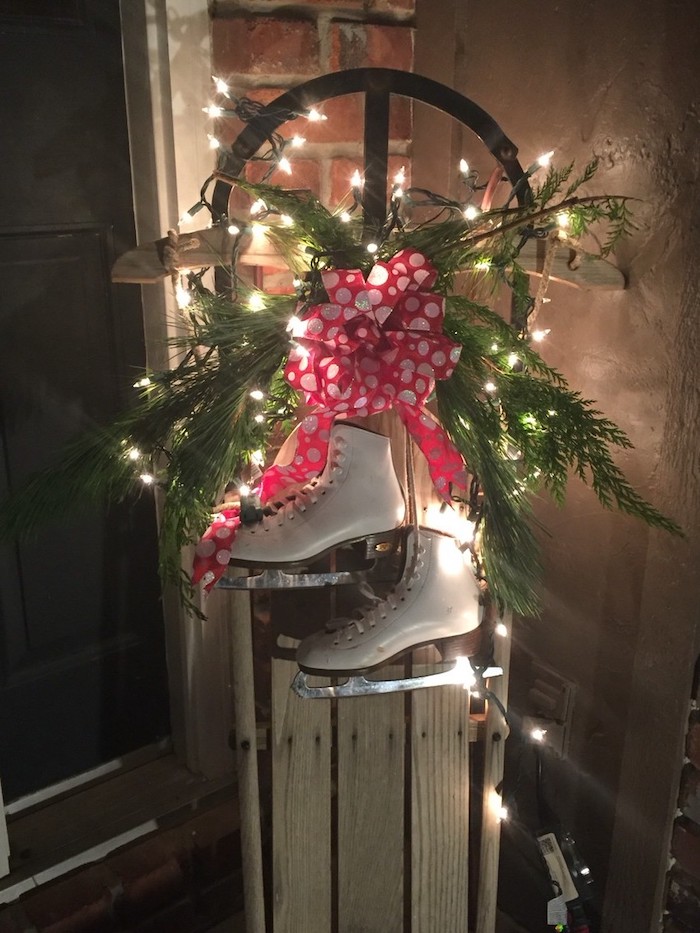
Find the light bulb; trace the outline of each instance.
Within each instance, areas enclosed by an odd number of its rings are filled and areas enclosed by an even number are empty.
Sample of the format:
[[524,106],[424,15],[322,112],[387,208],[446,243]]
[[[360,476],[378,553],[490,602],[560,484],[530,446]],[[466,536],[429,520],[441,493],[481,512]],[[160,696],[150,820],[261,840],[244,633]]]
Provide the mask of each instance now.
[[149,473],[142,473],[139,478],[144,485],[149,485],[153,484],[155,479],[153,475]]
[[392,197],[397,200],[403,199],[404,193],[403,188],[397,186],[392,193]]
[[371,242],[367,244],[366,249],[370,254],[375,254],[378,250],[378,244],[374,243],[375,242]]
[[254,292],[249,296],[248,301],[248,306],[250,310],[255,312],[263,310],[265,307],[265,301],[263,297],[260,293]]
[[179,224],[183,224],[188,222],[193,219],[192,215],[189,211],[185,211],[179,218]]
[[210,149],[214,150],[219,148],[221,144],[217,138],[210,134],[208,134],[209,146]]
[[480,213],[478,209],[473,205],[469,205],[464,211],[464,215],[467,220],[472,220],[476,218]]
[[358,169],[355,169],[352,175],[351,180],[351,184],[353,188],[361,188],[363,184],[363,180]]
[[144,376],[132,385],[135,388],[143,388],[147,387],[151,385],[151,380],[148,376]]
[[133,446],[128,452],[128,458],[133,461],[137,460],[141,457],[141,453],[139,449]]
[[175,289],[176,301],[179,309],[184,309],[191,305],[192,301],[192,294],[183,286],[181,282],[178,282]]
[[571,223],[571,217],[569,213],[565,211],[563,211],[557,214],[556,218],[558,226],[563,230],[567,229]]
[[222,116],[223,112],[223,108],[217,105],[211,104],[206,107],[203,107],[202,110],[204,112],[209,116],[213,118]]
[[346,223],[350,222],[351,218],[350,212],[344,211],[339,215],[339,220],[340,218],[341,222]]
[[507,820],[509,816],[509,812],[506,806],[501,805],[498,809],[497,814],[498,821],[502,822]]
[[282,225],[289,227],[293,225],[294,221],[292,217],[286,214],[282,214],[280,218]]
[[508,364],[512,369],[519,361],[519,357],[514,353],[509,353],[507,360]]
[[502,622],[500,622],[495,625],[494,629],[494,633],[500,637],[507,637],[508,633],[507,626]]
[[498,352],[499,348],[498,344],[494,342],[491,346],[491,352],[495,353]]
[[544,153],[538,157],[536,161],[539,166],[544,168],[548,167],[554,154],[554,150]]
[[254,465],[261,466],[264,464],[264,453],[260,450],[256,450],[251,452],[251,461]]
[[306,138],[296,133],[292,138],[290,142],[293,148],[299,148],[303,146],[306,142]]
[[221,78],[216,76],[212,76],[212,79],[214,82],[217,93],[222,94],[228,96],[229,88],[225,80]]
[[246,497],[250,495],[251,489],[249,485],[244,483],[239,486],[238,490],[241,497]]
[[469,175],[469,164],[463,157],[459,163],[459,170],[462,175]]
[[540,728],[533,728],[530,732],[530,736],[533,741],[540,743],[544,742],[545,737],[547,733],[547,730]]
[[266,203],[262,199],[258,199],[252,203],[250,207],[250,214],[254,216],[258,214],[267,209]]
[[227,231],[231,236],[235,236],[240,234],[240,228],[234,224],[228,225]]
[[550,333],[550,329],[539,329],[532,332],[531,339],[536,342],[541,342]]
[[474,263],[474,267],[476,270],[483,271],[488,271],[491,266],[491,260],[487,258],[483,258]]
[[258,389],[253,389],[255,390],[251,390],[249,394],[251,398],[257,401],[264,399],[264,392]]
[[283,156],[278,160],[278,168],[287,174],[292,175],[292,167],[291,163],[287,157]]
[[259,424],[264,422],[266,417],[262,414],[258,414],[254,416],[254,421]]
[[304,336],[306,332],[306,325],[301,319],[294,315],[289,320],[286,330],[294,337]]
[[404,185],[405,181],[406,181],[405,168],[403,165],[395,175],[393,179],[394,184],[400,186]]
[[489,381],[482,386],[486,392],[491,393],[495,392],[497,388],[495,382]]
[[308,120],[311,122],[317,122],[324,121],[328,118],[313,107],[309,109],[306,115]]

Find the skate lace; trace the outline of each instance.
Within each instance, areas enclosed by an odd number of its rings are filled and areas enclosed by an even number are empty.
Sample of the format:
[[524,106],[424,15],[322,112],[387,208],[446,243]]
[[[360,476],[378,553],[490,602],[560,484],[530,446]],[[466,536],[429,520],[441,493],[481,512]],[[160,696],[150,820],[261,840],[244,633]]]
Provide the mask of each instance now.
[[343,437],[337,437],[329,453],[329,466],[325,477],[318,477],[306,484],[283,503],[274,503],[280,507],[263,520],[264,529],[268,530],[272,521],[276,521],[278,525],[282,525],[286,519],[293,520],[297,513],[306,512],[309,507],[316,504],[322,496],[326,494],[326,486],[333,483],[343,472],[347,456],[344,452],[348,442]]
[[375,628],[378,622],[386,619],[390,613],[398,610],[402,602],[406,602],[407,594],[412,590],[413,584],[420,578],[424,563],[425,548],[419,544],[410,571],[402,577],[401,581],[384,597],[378,596],[369,584],[363,582],[358,587],[361,594],[374,605],[357,610],[354,618],[339,618],[328,622],[326,626],[327,631],[337,633],[333,643],[338,646],[343,638],[351,642],[356,634],[360,636]]

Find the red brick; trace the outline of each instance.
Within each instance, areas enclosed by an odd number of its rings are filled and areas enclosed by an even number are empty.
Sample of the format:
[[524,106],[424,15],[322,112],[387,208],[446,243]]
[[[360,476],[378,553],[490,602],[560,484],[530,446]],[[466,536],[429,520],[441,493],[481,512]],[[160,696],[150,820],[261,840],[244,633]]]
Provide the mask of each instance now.
[[133,933],[189,933],[198,928],[196,913],[194,905],[189,899],[182,899],[174,903],[170,904],[153,916],[143,920],[138,926],[128,927]]
[[330,70],[341,70],[360,67],[388,67],[411,72],[413,63],[413,29],[407,26],[393,26],[365,25],[353,23],[334,23],[331,28]]
[[37,929],[54,933],[106,933],[115,929],[112,908],[114,893],[119,888],[119,879],[104,865],[96,865],[83,870],[76,874],[25,896],[21,901],[27,915]]
[[700,769],[700,722],[696,722],[691,726],[687,736],[687,756],[696,768]]
[[319,72],[319,40],[315,24],[308,21],[285,19],[277,17],[242,15],[224,19],[215,19],[212,30],[212,63],[215,74],[227,80],[234,74],[255,75],[313,75]]
[[700,828],[691,823],[676,822],[673,829],[672,846],[672,852],[683,870],[695,878],[700,879]]
[[109,859],[110,868],[122,878],[123,891],[115,905],[119,915],[128,919],[132,918],[140,919],[157,910],[181,896],[185,888],[185,875],[181,861],[172,852],[170,847],[156,839],[153,843],[118,853]]

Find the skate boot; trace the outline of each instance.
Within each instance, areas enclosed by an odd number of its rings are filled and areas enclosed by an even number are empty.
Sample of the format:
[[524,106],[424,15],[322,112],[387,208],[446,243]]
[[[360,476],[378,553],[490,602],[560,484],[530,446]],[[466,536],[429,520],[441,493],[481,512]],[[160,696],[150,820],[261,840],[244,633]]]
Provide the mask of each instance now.
[[[480,590],[468,556],[461,551],[455,539],[427,529],[411,529],[407,538],[406,561],[402,579],[384,599],[375,598],[375,604],[364,607],[354,618],[332,620],[325,630],[303,640],[297,649],[297,661],[302,672],[309,674],[344,677],[369,672],[415,648],[428,644],[436,644],[444,655],[445,648],[462,636],[477,629],[481,619]],[[383,688],[387,682],[371,682],[362,678],[363,683],[381,688],[364,692],[389,692]],[[465,655],[472,653],[462,645],[459,653]],[[442,682],[462,682],[453,679]],[[413,689],[405,686],[398,689]]]
[[254,568],[268,568],[272,571],[262,575],[261,586],[295,586],[332,584],[343,582],[362,582],[362,575],[345,580],[342,574],[325,574],[322,581],[294,581],[286,571],[307,566],[337,548],[361,541],[365,559],[370,560],[394,549],[405,512],[403,494],[394,470],[388,438],[348,423],[336,423],[331,430],[328,459],[320,476],[297,492],[276,511],[254,524],[240,526],[231,549],[231,564]]

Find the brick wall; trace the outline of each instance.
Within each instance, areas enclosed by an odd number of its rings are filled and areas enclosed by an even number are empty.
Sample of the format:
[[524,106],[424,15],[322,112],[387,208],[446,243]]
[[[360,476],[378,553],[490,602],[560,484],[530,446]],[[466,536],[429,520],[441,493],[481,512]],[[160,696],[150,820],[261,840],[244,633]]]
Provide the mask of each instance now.
[[[414,0],[312,0],[292,6],[269,0],[242,0],[238,2],[218,2],[212,8],[212,73],[225,78],[234,93],[267,103],[288,88],[325,73],[357,67],[376,66],[412,71]],[[328,207],[335,207],[350,191],[351,173],[362,164],[362,102],[359,94],[332,100],[319,107],[327,119],[319,123],[296,120],[281,129],[283,135],[301,134],[308,142],[292,155],[293,175],[276,172],[269,181],[287,187],[311,189]],[[393,101],[390,131],[390,171],[410,164],[411,112],[408,100]],[[231,143],[242,127],[234,120],[216,121],[215,134],[223,143]]]
[[700,699],[700,688],[696,682],[692,701],[686,745],[686,757],[682,773],[677,815],[673,828],[672,845],[672,857],[667,880],[667,900],[664,921],[664,933],[689,933],[700,930],[700,709],[698,704]]

